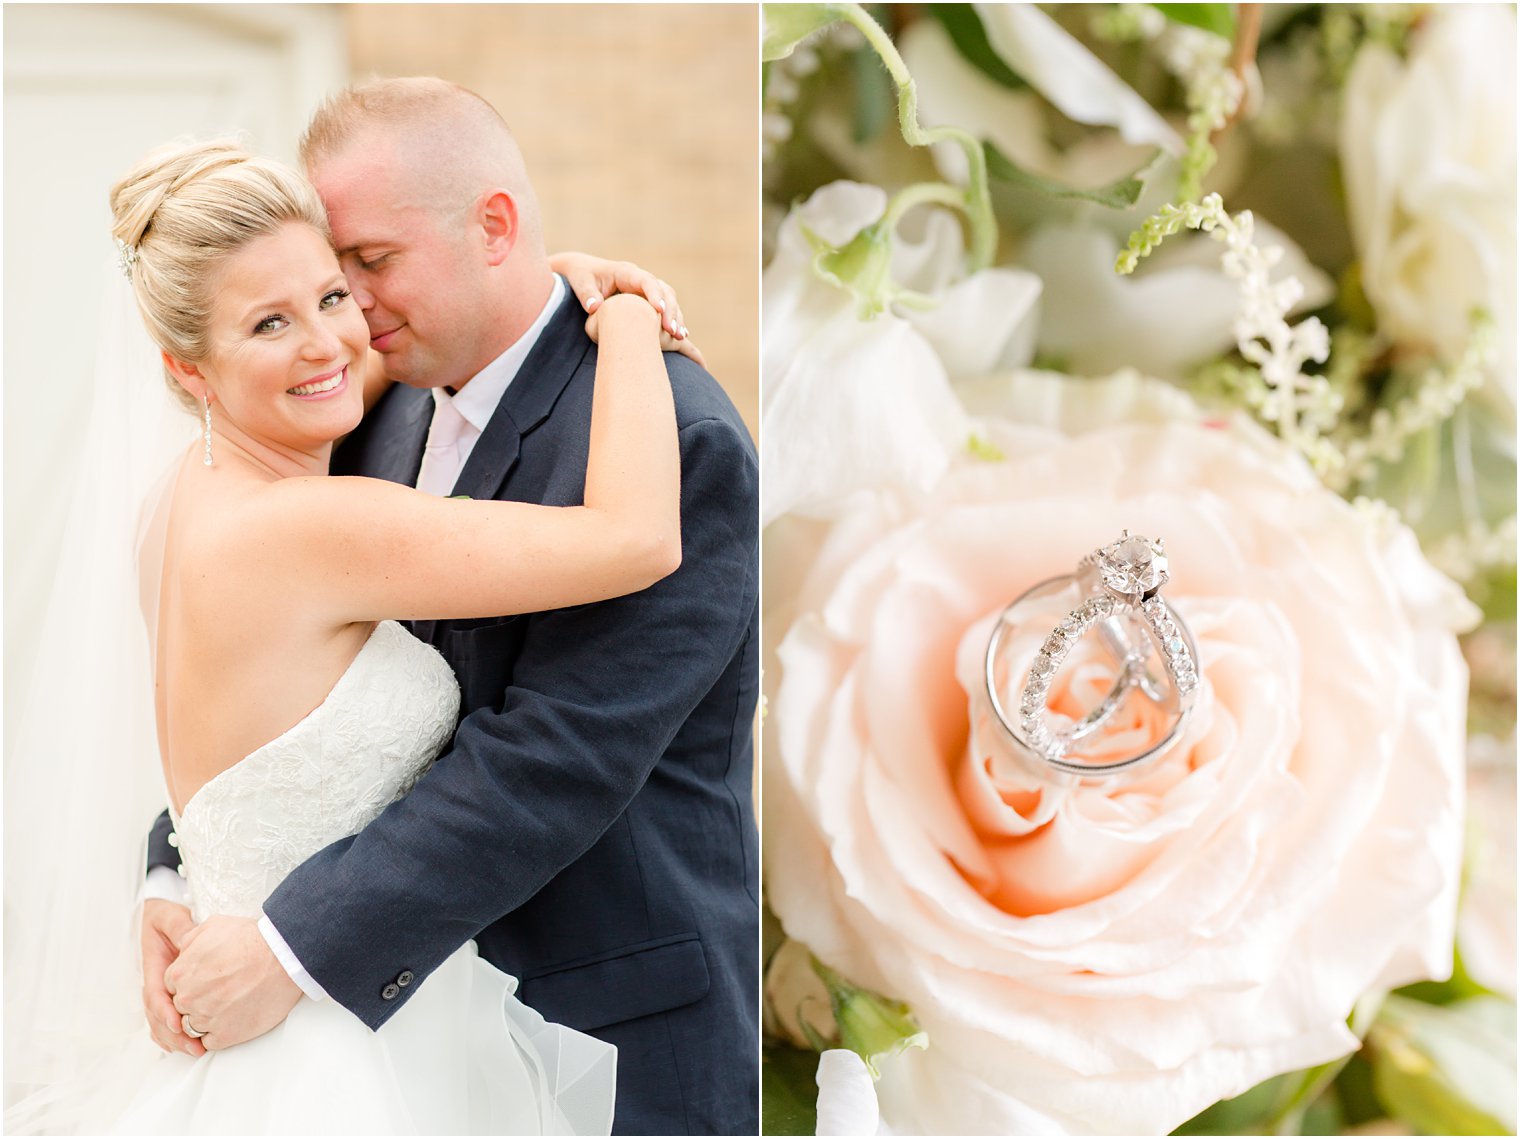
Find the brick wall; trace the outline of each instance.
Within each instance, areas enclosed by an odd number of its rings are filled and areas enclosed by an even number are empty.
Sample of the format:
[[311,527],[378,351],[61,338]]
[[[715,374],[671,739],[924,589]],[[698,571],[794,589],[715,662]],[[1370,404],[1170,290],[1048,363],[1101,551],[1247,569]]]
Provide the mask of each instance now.
[[692,335],[754,432],[758,421],[758,16],[751,5],[358,5],[344,8],[353,77],[433,74],[463,84],[493,102],[517,135],[542,205],[549,248],[582,250],[637,261],[676,286]]

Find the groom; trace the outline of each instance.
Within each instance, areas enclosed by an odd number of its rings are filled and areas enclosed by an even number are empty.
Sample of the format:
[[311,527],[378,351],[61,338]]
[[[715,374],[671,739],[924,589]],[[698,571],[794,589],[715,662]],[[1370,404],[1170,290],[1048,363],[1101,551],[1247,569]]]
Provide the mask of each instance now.
[[[617,1134],[757,1133],[757,843],[751,803],[752,725],[757,686],[757,458],[745,426],[713,378],[686,357],[668,353],[682,457],[682,567],[647,591],[603,603],[514,617],[412,623],[453,665],[463,692],[463,717],[451,747],[413,789],[356,836],[326,847],[293,872],[265,903],[263,920],[213,917],[185,941],[186,911],[157,901],[145,909],[146,1003],[159,1040],[178,1030],[174,1008],[216,1012],[218,1048],[264,1033],[282,1020],[301,995],[337,1001],[373,1029],[385,1024],[447,956],[473,937],[484,957],[521,980],[520,998],[546,1017],[618,1046]],[[548,267],[535,195],[510,132],[485,100],[439,79],[379,80],[338,94],[315,114],[301,156],[327,207],[342,264],[393,386],[334,456],[333,471],[418,484],[437,493],[572,506],[581,502],[596,351],[574,298]],[[149,866],[178,867],[166,816],[155,830]],[[161,990],[152,973],[183,945]]]

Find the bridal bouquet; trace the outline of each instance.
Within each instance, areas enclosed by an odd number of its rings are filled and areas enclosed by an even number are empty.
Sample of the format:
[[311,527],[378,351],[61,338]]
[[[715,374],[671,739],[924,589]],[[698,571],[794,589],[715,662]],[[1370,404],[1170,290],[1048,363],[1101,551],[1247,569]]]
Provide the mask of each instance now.
[[[763,1094],[766,1133],[1512,1133],[1515,1128],[1515,11],[1510,5],[858,5],[765,6],[766,269],[764,283],[766,1045]],[[982,659],[1002,608],[1126,529],[1167,540],[1169,604],[1197,642],[1197,696],[1182,744],[1129,778],[1048,780],[999,760]],[[1118,682],[1118,664],[1080,647],[1049,683],[1051,708],[1090,709]],[[1105,731],[1141,739],[1155,727],[1143,709],[1115,714]]]

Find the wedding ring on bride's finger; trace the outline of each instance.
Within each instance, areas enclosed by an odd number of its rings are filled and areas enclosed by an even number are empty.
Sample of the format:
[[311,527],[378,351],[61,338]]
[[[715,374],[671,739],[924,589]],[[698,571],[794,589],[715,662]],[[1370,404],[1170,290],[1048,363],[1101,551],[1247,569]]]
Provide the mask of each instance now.
[[181,1014],[181,1024],[184,1034],[194,1039],[198,1039],[204,1037],[207,1033],[195,1029],[191,1023],[189,1013]]
[[[986,695],[999,725],[1016,752],[1060,773],[1092,779],[1136,770],[1166,755],[1184,736],[1198,687],[1197,648],[1189,629],[1159,593],[1169,576],[1163,544],[1125,531],[1119,539],[1083,557],[1075,573],[1040,583],[1011,602],[992,629],[986,655]],[[1118,670],[1109,692],[1079,720],[1053,716],[1047,705],[1052,680],[1076,644],[1094,629]],[[1132,754],[1098,760],[1081,759],[1084,742],[1097,734],[1136,691],[1157,705],[1168,718],[1167,730],[1156,740]],[[1028,622],[1020,611],[1064,595],[1074,603],[1027,662],[1019,692],[1017,717],[1010,715],[1002,698],[1019,663],[1005,660],[1010,631]],[[1160,677],[1149,666],[1153,658],[1162,664]]]

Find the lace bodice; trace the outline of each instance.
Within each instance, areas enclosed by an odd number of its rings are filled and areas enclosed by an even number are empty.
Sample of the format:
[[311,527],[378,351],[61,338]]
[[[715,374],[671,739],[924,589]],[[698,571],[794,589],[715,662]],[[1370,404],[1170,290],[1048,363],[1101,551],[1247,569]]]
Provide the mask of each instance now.
[[452,736],[461,699],[453,672],[437,651],[391,620],[380,623],[322,703],[288,731],[201,786],[173,823],[197,923],[214,913],[257,917],[266,898],[293,868],[333,841],[358,832],[387,806],[407,792]]

